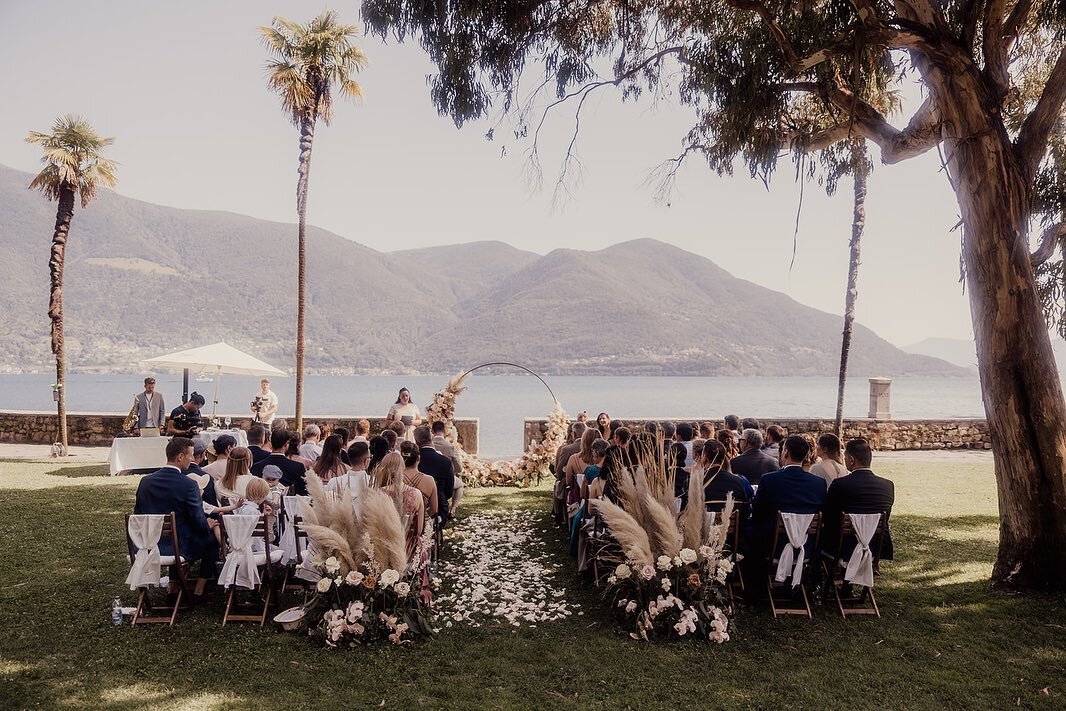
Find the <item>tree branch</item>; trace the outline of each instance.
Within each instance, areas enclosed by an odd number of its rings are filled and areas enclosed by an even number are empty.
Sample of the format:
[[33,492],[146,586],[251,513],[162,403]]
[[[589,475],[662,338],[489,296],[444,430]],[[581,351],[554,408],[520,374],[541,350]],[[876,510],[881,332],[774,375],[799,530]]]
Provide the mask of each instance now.
[[[797,82],[775,86],[781,91],[800,91],[817,94],[824,100],[849,113],[849,120],[814,134],[805,146],[808,151],[824,148],[833,143],[856,133],[874,142],[880,147],[883,162],[891,164],[920,155],[940,142],[940,124],[933,100],[927,98],[912,117],[906,128],[900,130],[893,127],[879,111],[844,87],[838,86],[833,87],[811,82]],[[796,140],[794,135],[789,145]]]
[[1031,263],[1034,269],[1046,262],[1054,253],[1061,240],[1066,239],[1066,222],[1061,222],[1050,226],[1042,233],[1038,247],[1030,256]]
[[1015,142],[1015,146],[1021,160],[1023,173],[1030,180],[1036,173],[1046,151],[1050,134],[1055,127],[1062,119],[1062,111],[1066,96],[1066,46],[1061,51],[1036,106],[1023,123]]
[[982,51],[984,56],[984,73],[995,89],[997,99],[1002,100],[1009,88],[1007,49],[1003,39],[1005,7],[1005,0],[987,0],[984,13]]
[[1021,29],[1028,19],[1034,5],[1033,0],[1018,0],[1005,21],[1003,28],[1002,40],[1005,51],[1009,51],[1010,47],[1014,44]]

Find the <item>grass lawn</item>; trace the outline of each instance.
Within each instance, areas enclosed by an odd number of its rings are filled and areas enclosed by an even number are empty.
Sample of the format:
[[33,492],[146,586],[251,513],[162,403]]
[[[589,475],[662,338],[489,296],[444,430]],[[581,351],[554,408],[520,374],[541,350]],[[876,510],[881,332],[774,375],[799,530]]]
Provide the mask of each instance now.
[[344,651],[320,649],[305,638],[248,625],[221,626],[221,606],[193,611],[173,627],[114,628],[109,619],[110,600],[118,593],[129,606],[134,596],[122,583],[127,571],[121,515],[132,508],[137,477],[108,478],[105,466],[0,461],[0,485],[5,493],[0,514],[0,537],[7,545],[0,567],[0,708],[339,708],[343,707],[428,708],[768,708],[971,709],[1015,707],[1045,709],[1066,707],[1066,613],[1063,596],[1016,596],[992,591],[987,582],[995,552],[997,519],[991,459],[976,461],[888,461],[878,470],[896,480],[897,504],[893,519],[898,561],[884,564],[879,596],[883,618],[841,620],[834,608],[820,608],[814,620],[773,620],[767,608],[741,608],[733,641],[722,646],[685,642],[650,645],[630,641],[591,585],[575,576],[558,531],[547,525],[548,490],[482,490],[467,494],[467,512],[527,508],[543,514],[543,535],[561,565],[558,583],[585,613],[535,628],[457,625],[443,630],[437,639],[414,647]]

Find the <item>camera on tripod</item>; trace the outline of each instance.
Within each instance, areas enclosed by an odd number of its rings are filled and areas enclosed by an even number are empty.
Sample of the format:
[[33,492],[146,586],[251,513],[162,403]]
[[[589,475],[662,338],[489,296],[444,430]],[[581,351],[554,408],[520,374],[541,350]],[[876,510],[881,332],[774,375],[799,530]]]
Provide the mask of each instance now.
[[255,422],[259,422],[261,417],[261,411],[263,406],[264,400],[263,396],[256,395],[251,403],[251,408],[255,415],[253,421]]

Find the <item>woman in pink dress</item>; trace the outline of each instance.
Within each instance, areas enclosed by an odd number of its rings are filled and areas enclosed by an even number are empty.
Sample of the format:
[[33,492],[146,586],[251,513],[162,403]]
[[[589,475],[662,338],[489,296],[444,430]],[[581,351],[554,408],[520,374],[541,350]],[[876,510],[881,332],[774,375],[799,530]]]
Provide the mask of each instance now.
[[374,483],[393,498],[405,528],[406,538],[406,549],[409,566],[421,565],[421,573],[422,595],[428,602],[430,594],[429,589],[428,552],[421,548],[421,559],[416,562],[415,558],[419,554],[425,522],[425,512],[424,497],[418,488],[405,484],[404,479],[405,466],[401,454],[397,452],[389,452],[374,470]]

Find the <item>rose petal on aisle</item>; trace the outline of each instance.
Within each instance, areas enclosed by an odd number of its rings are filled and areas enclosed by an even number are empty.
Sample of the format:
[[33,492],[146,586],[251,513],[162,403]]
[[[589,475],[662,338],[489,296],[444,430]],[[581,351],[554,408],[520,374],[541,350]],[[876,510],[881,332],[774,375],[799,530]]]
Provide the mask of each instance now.
[[476,627],[486,623],[500,623],[517,627],[564,619],[573,615],[580,606],[566,600],[566,591],[557,580],[559,565],[554,563],[537,528],[538,518],[530,511],[520,510],[504,514],[474,514],[465,518],[447,534],[448,559],[442,558],[439,569],[442,593],[436,599],[439,617],[448,626],[462,621]]

